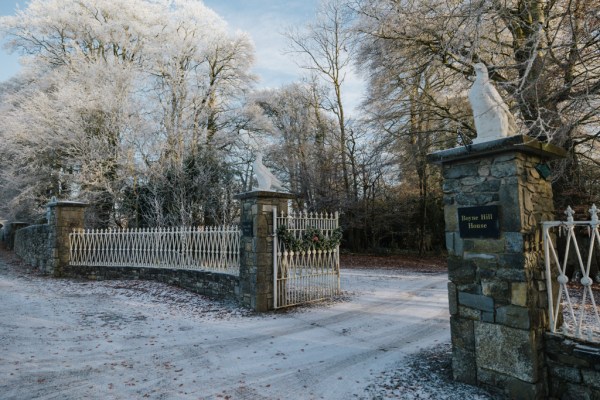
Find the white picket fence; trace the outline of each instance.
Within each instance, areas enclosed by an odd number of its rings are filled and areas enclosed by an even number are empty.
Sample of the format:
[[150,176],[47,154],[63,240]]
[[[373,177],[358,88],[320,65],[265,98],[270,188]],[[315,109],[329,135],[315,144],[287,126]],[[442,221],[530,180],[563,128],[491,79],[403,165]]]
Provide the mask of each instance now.
[[98,229],[76,230],[70,234],[70,264],[81,266],[136,267],[200,270],[239,275],[241,231],[238,226],[233,226],[123,229]]
[[[318,249],[318,245],[306,246],[300,249],[290,248],[276,233],[274,244],[274,308],[281,308],[330,298],[340,293],[339,245],[326,249]],[[339,227],[339,213],[332,214],[302,213],[286,215],[277,215],[277,209],[273,210],[273,222],[276,232],[281,226],[285,227],[289,236],[296,240],[302,240],[308,229],[317,230],[321,233],[325,240],[329,240]]]
[[[593,257],[596,250],[596,243],[600,249],[600,239],[598,210],[594,204],[589,211],[591,217],[590,221],[574,221],[574,211],[569,207],[565,213],[568,221],[555,221],[543,222],[543,238],[551,331],[569,336],[596,342],[600,341],[600,319],[598,303],[600,296],[600,284],[594,284],[594,276],[590,276]],[[578,241],[576,233],[582,231],[589,235],[589,244],[583,250],[587,252],[582,256],[582,249]],[[570,280],[567,275],[568,261],[574,258],[569,256],[575,256],[577,263],[574,275],[577,279]],[[565,235],[566,245],[564,253],[559,256],[556,245],[556,238]]]

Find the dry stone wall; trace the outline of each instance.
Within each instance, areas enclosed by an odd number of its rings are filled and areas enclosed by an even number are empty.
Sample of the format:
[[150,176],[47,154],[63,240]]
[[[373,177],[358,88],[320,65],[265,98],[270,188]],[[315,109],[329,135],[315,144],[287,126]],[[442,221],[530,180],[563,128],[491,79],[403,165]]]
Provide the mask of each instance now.
[[45,225],[33,225],[20,229],[15,233],[14,246],[14,252],[24,261],[28,264],[37,268],[42,272],[47,273],[51,272],[51,265],[49,265],[53,250],[52,243],[52,237],[53,231],[50,226]]
[[10,250],[14,250],[15,235],[18,230],[28,226],[30,224],[23,222],[8,222],[4,224],[0,230],[0,241],[2,241],[6,249]]
[[549,390],[552,398],[561,399],[585,399],[600,400],[600,344],[583,342],[546,332],[545,339],[545,350],[549,374]]
[[158,268],[107,267],[73,266],[67,266],[63,268],[63,275],[73,278],[92,280],[150,280],[180,287],[193,292],[213,298],[231,300],[237,300],[239,295],[239,279],[237,276],[219,273],[191,270],[178,270]]

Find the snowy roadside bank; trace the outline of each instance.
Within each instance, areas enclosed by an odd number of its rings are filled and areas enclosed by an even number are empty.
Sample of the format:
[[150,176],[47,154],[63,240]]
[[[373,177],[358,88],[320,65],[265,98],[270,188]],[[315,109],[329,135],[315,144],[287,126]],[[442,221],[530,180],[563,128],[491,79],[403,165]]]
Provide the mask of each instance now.
[[[408,397],[409,390],[392,386],[397,372],[404,377],[419,371],[403,371],[405,358],[449,340],[446,285],[446,274],[422,274],[384,270],[354,270],[342,272],[342,283],[346,293],[343,300],[286,311],[258,315],[230,304],[215,302],[179,289],[153,282],[123,281],[85,282],[51,279],[28,274],[14,274],[10,266],[0,260],[0,373],[0,391],[5,399],[81,399],[125,399],[140,398],[163,399],[239,399],[455,398],[440,396],[457,390],[452,382],[447,382],[433,392],[419,391],[420,397]],[[467,387],[460,398],[492,398],[475,388]]]

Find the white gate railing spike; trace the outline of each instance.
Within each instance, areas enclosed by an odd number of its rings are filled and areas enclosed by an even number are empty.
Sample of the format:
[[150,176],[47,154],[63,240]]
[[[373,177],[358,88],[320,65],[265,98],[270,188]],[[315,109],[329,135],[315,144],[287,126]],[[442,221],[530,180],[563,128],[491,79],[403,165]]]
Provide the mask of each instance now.
[[591,216],[591,222],[594,223],[598,223],[598,213],[599,211],[595,205],[594,203],[591,208],[590,207],[589,212]]
[[573,222],[574,220],[574,215],[575,213],[573,209],[572,209],[569,205],[565,211],[566,216],[567,214],[567,221],[569,222]]

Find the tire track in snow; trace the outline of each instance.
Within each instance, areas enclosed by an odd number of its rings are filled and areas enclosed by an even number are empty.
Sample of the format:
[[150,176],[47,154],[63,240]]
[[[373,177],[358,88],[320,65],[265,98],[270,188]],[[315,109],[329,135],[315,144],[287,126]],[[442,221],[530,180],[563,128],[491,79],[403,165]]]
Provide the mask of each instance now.
[[[9,378],[0,384],[0,390],[6,398],[97,398],[122,399],[147,397],[155,399],[218,398],[229,395],[233,398],[318,398],[345,399],[353,395],[360,395],[379,373],[408,354],[449,337],[446,286],[445,276],[419,276],[352,272],[352,276],[344,277],[345,290],[358,292],[347,301],[249,317],[239,315],[222,320],[192,315],[186,309],[169,307],[169,300],[164,304],[146,301],[148,297],[133,291],[125,298],[101,283],[81,285],[38,278],[6,278],[0,270],[0,300],[0,329],[11,328],[11,333],[1,347],[24,349],[10,354],[20,366],[0,362],[0,374]],[[16,318],[9,317],[16,309],[21,315]]]

